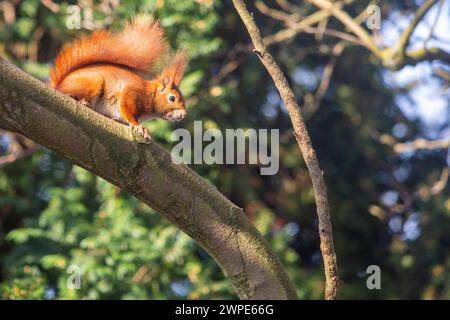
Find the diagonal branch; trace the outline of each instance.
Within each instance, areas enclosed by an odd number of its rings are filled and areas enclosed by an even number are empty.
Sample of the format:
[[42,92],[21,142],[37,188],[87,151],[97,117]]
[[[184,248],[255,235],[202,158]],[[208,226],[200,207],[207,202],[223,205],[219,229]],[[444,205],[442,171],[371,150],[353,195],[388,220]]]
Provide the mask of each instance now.
[[[263,39],[265,46],[270,46],[271,44],[288,40],[294,37],[300,32],[325,19],[332,15],[326,10],[321,10],[316,12],[315,12],[296,23],[289,24],[289,27],[274,34],[269,36],[267,36]],[[337,7],[342,5],[336,4]]]
[[417,11],[413,19],[405,30],[403,31],[397,44],[397,50],[400,55],[404,56],[411,37],[418,24],[435,3],[440,0],[426,0],[422,5]]
[[329,87],[330,83],[338,58],[340,57],[346,46],[346,42],[339,42],[331,49],[331,57],[329,61],[325,66],[322,74],[322,78],[314,95],[310,93],[305,94],[304,99],[305,103],[304,110],[305,118],[308,119],[318,110],[319,106],[327,91]]
[[372,36],[345,11],[341,9],[341,7],[327,0],[307,0],[311,3],[321,9],[327,11],[337,19],[340,21],[361,40],[364,45],[378,57],[381,58],[382,56],[382,51],[376,44]]
[[301,11],[299,7],[295,5],[290,4],[287,0],[276,0],[277,4],[284,10],[288,12],[292,12],[296,13],[301,14]]
[[296,299],[296,293],[281,264],[270,248],[267,242],[248,220],[242,209],[237,207],[217,190],[185,165],[177,165],[172,162],[170,154],[154,142],[145,141],[127,127],[105,117],[88,108],[81,107],[73,100],[53,90],[0,57],[0,128],[19,133],[42,145],[47,147],[72,162],[92,172],[127,191],[153,208],[200,244],[216,261],[231,281],[239,297],[243,299]]
[[417,11],[414,18],[402,34],[398,42],[395,46],[383,49],[377,46],[374,38],[361,26],[357,20],[359,18],[353,18],[336,4],[328,0],[306,0],[322,10],[317,12],[325,11],[332,15],[343,24],[360,39],[364,46],[370,50],[381,62],[384,66],[392,70],[398,70],[407,65],[414,65],[421,61],[436,60],[440,60],[446,62],[450,61],[450,53],[438,48],[424,48],[413,51],[406,51],[411,37],[418,24],[430,9],[438,0],[427,0]]
[[427,47],[428,42],[432,39],[434,31],[437,25],[438,21],[440,17],[443,6],[445,0],[438,0],[440,1],[435,18],[430,28],[428,37],[425,39],[424,43],[424,47]]
[[270,8],[262,1],[258,0],[259,1],[255,1],[255,6],[261,13],[265,15],[273,18],[273,19],[281,21],[285,23],[295,22],[299,20],[300,16],[296,13],[289,14],[285,12],[276,9]]
[[254,46],[254,50],[269,73],[273,80],[279,92],[291,119],[298,145],[310,173],[316,200],[318,218],[319,222],[319,233],[321,241],[321,249],[324,261],[325,274],[326,278],[325,293],[325,299],[335,299],[337,292],[338,277],[337,270],[337,265],[332,234],[332,229],[327,196],[326,186],[324,180],[323,173],[320,169],[316,154],[311,142],[306,125],[297,103],[293,92],[280,68],[266,48],[264,44],[259,30],[253,18],[242,0],[233,0],[233,4],[245,25],[249,33]]
[[431,150],[436,149],[443,149],[450,148],[450,138],[445,139],[435,140],[418,139],[411,142],[403,143],[396,143],[392,146],[394,146],[394,151],[397,153],[409,152],[421,149]]

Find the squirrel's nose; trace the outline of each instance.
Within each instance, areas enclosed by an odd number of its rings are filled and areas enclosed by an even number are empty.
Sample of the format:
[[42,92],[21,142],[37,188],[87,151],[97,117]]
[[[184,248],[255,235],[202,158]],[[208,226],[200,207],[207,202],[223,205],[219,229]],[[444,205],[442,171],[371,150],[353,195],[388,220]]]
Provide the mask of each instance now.
[[185,118],[187,114],[186,110],[174,110],[173,113],[173,118],[178,120],[178,121],[183,119]]

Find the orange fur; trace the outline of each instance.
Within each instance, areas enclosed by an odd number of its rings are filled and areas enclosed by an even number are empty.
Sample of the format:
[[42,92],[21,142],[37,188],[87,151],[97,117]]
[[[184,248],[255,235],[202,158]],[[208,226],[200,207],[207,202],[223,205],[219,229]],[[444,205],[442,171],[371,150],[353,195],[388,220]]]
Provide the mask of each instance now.
[[163,56],[167,51],[168,45],[164,35],[164,31],[156,20],[143,17],[137,17],[126,25],[123,31],[119,33],[114,33],[104,30],[95,32],[91,35],[82,37],[71,44],[64,46],[56,58],[54,68],[50,71],[51,86],[56,88],[66,75],[75,70],[81,67],[95,63],[107,63],[121,65],[139,71],[146,72],[150,72],[155,62]]
[[149,134],[139,123],[140,120],[151,117],[160,117],[173,121],[179,121],[186,116],[185,102],[179,88],[182,77],[187,64],[187,57],[185,52],[180,50],[172,57],[171,61],[161,74],[150,80],[145,79],[139,74],[144,73],[150,73],[156,61],[160,60],[168,50],[168,44],[164,36],[164,32],[157,21],[147,17],[141,16],[128,23],[122,32],[114,33],[105,30],[95,32],[90,36],[83,37],[64,47],[55,60],[55,64],[50,74],[52,87],[70,96],[106,116],[126,124],[137,127],[145,136]]
[[177,86],[179,86],[185,69],[187,65],[187,55],[185,51],[183,50],[178,50],[178,51],[173,58],[171,63],[163,72],[173,77],[174,83]]

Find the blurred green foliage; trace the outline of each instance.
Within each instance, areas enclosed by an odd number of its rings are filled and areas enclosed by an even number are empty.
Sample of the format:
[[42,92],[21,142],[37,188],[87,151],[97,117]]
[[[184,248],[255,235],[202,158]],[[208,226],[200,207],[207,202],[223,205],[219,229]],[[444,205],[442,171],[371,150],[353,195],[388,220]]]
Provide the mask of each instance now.
[[[2,264],[8,272],[8,277],[13,280],[2,285],[5,298],[36,298],[44,295],[44,290],[58,290],[58,298],[87,298],[92,299],[113,298],[134,299],[157,298],[212,298],[235,297],[228,281],[226,281],[215,263],[191,239],[164,220],[152,210],[132,197],[122,193],[118,189],[107,182],[78,167],[70,169],[71,185],[63,188],[57,187],[48,189],[48,206],[35,221],[24,227],[13,229],[6,238],[14,244],[14,248]],[[255,222],[258,227],[268,235],[274,248],[278,251],[285,264],[295,266],[297,259],[295,252],[286,245],[290,237],[285,231],[272,236],[268,233],[273,216],[270,212],[262,211]],[[69,290],[66,285],[68,276],[66,271],[69,265],[81,266],[81,290]]]
[[[229,281],[204,250],[152,210],[111,184],[63,160],[48,150],[41,150],[27,158],[0,168],[0,297],[7,299],[79,299],[151,299],[180,298],[199,299],[236,298]],[[424,151],[403,155],[395,154],[390,147],[380,143],[375,136],[392,136],[394,126],[401,124],[407,132],[399,139],[407,141],[426,134],[426,128],[417,120],[407,118],[398,106],[395,93],[383,80],[383,69],[361,48],[349,47],[339,59],[329,89],[317,111],[305,114],[328,186],[341,281],[340,298],[450,298],[449,270],[450,226],[450,203],[448,186],[439,194],[414,200],[412,206],[406,207],[407,196],[434,183],[447,163],[445,150]],[[283,262],[302,299],[320,299],[323,295],[323,277],[313,193],[307,171],[291,133],[291,127],[271,80],[256,58],[245,47],[249,37],[230,4],[219,1],[140,0],[136,1],[121,0],[117,7],[105,9],[100,1],[86,1],[95,21],[102,22],[110,15],[113,28],[118,28],[136,12],[152,12],[159,18],[174,46],[181,45],[187,49],[191,58],[182,86],[188,103],[189,119],[176,125],[160,120],[147,122],[154,139],[169,149],[171,130],[180,125],[192,131],[194,120],[203,120],[206,128],[280,128],[280,172],[274,176],[260,176],[258,168],[244,165],[208,166],[191,166],[246,212]],[[58,9],[54,12],[39,0],[8,1],[0,15],[0,53],[25,70],[46,81],[49,67],[59,48],[64,42],[88,30],[69,30],[66,25],[69,7],[76,1],[54,1]],[[306,93],[316,90],[327,58],[321,53],[302,54],[306,49],[319,45],[333,45],[327,37],[318,43],[314,36],[304,34],[291,41],[274,45],[270,49],[288,76],[302,105]],[[365,270],[371,264],[380,265],[382,272],[382,290],[367,290]],[[254,10],[263,34],[268,35],[282,28],[278,23]],[[67,268],[72,265],[81,267],[81,289],[69,290]],[[348,9],[355,14],[365,9],[366,1],[357,1]],[[407,9],[387,0],[384,6],[401,11]],[[383,200],[390,195],[395,204],[388,205]],[[0,143],[0,152],[7,147],[4,138]],[[398,203],[404,210],[392,210]],[[90,12],[82,11],[84,19]]]

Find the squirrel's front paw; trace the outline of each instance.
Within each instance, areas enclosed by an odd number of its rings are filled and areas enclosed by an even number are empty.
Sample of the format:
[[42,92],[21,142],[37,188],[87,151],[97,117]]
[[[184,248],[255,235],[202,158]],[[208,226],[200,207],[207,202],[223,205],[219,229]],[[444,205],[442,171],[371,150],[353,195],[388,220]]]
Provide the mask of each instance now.
[[138,130],[138,132],[142,134],[144,138],[150,140],[151,137],[150,136],[148,129],[141,125],[137,126],[134,127]]

